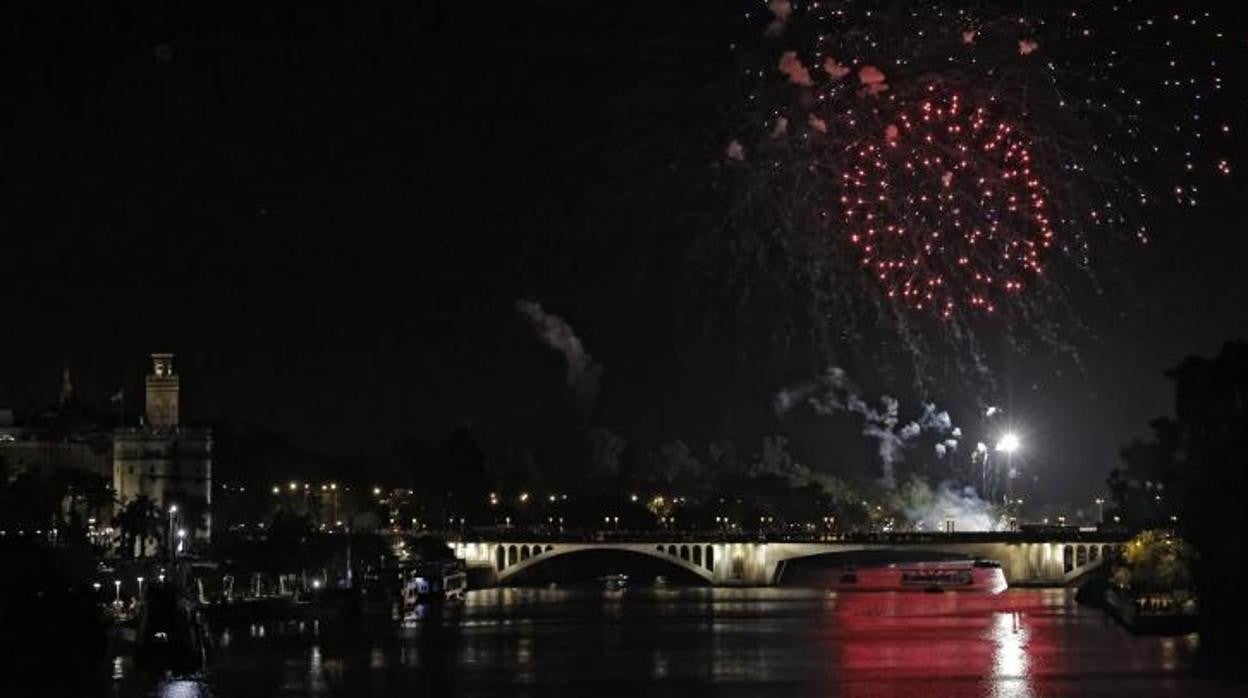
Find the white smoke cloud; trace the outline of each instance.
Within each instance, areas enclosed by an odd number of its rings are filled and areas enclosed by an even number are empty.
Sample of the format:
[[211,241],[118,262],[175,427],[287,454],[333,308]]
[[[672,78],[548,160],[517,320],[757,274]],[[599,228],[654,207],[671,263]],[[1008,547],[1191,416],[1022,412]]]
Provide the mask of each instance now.
[[516,300],[516,309],[521,316],[528,320],[540,341],[563,354],[566,365],[566,381],[584,408],[591,406],[597,396],[602,367],[594,362],[569,324],[560,317],[545,311],[539,303],[526,300]]
[[905,516],[917,527],[927,530],[945,531],[948,522],[952,522],[955,531],[997,531],[1006,529],[1006,523],[988,502],[981,499],[972,487],[959,487],[947,481],[942,483],[933,491],[925,483],[913,482],[905,488],[902,509]]
[[925,433],[943,437],[936,454],[943,457],[956,448],[962,432],[953,426],[950,415],[932,403],[925,403],[919,416],[899,427],[899,400],[887,395],[881,397],[875,407],[862,398],[859,391],[842,368],[832,367],[816,380],[781,390],[773,396],[773,408],[778,416],[782,416],[802,404],[806,404],[820,415],[855,414],[862,418],[861,434],[876,439],[881,466],[881,483],[890,488],[896,485],[895,466],[904,459],[904,453],[910,442]]

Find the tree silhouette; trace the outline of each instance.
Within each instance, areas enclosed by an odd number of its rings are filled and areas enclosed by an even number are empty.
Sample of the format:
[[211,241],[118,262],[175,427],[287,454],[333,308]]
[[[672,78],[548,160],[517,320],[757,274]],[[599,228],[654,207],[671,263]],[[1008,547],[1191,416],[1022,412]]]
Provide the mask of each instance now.
[[1135,520],[1165,517],[1199,553],[1195,568],[1202,618],[1202,647],[1234,671],[1246,672],[1245,664],[1232,660],[1248,643],[1248,605],[1243,602],[1242,577],[1238,570],[1248,546],[1248,519],[1241,511],[1248,500],[1248,468],[1244,468],[1248,444],[1248,344],[1232,341],[1213,359],[1190,357],[1166,374],[1175,384],[1175,418],[1154,420],[1152,441],[1131,443],[1121,454],[1127,468],[1111,473],[1109,484],[1120,507]]
[[125,504],[114,518],[114,524],[120,533],[120,554],[127,555],[135,551],[135,542],[140,543],[138,552],[133,554],[137,557],[143,556],[146,540],[158,537],[166,525],[162,520],[161,511],[152,499],[146,495],[139,496]]

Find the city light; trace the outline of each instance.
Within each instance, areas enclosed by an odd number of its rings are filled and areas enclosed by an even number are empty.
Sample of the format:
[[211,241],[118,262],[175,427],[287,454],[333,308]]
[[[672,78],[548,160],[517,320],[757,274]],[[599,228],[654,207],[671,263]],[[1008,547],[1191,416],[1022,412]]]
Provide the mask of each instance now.
[[996,445],[996,451],[1011,454],[1018,450],[1021,446],[1021,442],[1018,436],[1012,432],[1007,432],[1001,436]]

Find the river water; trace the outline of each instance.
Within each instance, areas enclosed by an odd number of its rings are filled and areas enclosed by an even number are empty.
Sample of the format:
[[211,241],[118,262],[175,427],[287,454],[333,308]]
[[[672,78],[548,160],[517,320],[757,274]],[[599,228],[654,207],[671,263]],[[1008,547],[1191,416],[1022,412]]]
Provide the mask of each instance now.
[[206,696],[863,696],[1220,696],[1240,693],[1191,675],[1197,637],[1132,637],[1098,611],[1077,605],[1070,590],[1015,589],[996,596],[974,593],[836,593],[799,589],[651,588],[611,591],[595,588],[472,590],[463,604],[432,609],[416,622],[291,622],[240,625],[220,630],[208,673],[194,679],[160,681],[133,673],[127,660],[116,660],[114,696],[156,695],[171,698]]

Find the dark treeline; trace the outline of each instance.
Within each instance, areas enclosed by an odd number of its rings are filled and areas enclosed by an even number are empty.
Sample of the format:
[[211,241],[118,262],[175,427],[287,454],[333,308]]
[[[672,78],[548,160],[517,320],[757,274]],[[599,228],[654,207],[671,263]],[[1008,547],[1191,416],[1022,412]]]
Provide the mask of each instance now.
[[1198,550],[1195,573],[1202,620],[1201,646],[1226,669],[1243,675],[1248,671],[1240,658],[1248,645],[1248,604],[1244,598],[1241,569],[1244,551],[1248,549],[1248,520],[1243,511],[1248,492],[1248,343],[1232,341],[1214,358],[1189,357],[1165,374],[1175,383],[1175,416],[1154,419],[1150,439],[1134,441],[1122,450],[1123,466],[1111,472],[1108,482],[1122,517],[1137,525],[1173,526]]
[[[617,527],[635,529],[675,524],[683,528],[716,526],[718,517],[753,528],[761,516],[776,524],[819,521],[832,516],[840,526],[865,525],[873,512],[863,502],[880,500],[877,484],[867,478],[851,480],[799,463],[784,436],[766,436],[747,450],[726,439],[691,444],[679,439],[656,445],[631,443],[607,428],[593,428],[547,444],[540,452],[470,427],[460,427],[438,442],[404,438],[383,456],[336,459],[305,452],[280,435],[262,430],[221,431],[215,462],[222,522],[262,520],[273,512],[273,487],[283,494],[293,481],[301,491],[306,481],[315,489],[327,482],[337,482],[353,491],[352,504],[366,510],[371,489],[411,491],[404,515],[427,527],[560,524],[569,528],[601,527],[604,516],[620,517]],[[246,493],[237,492],[241,484],[250,487]]]

